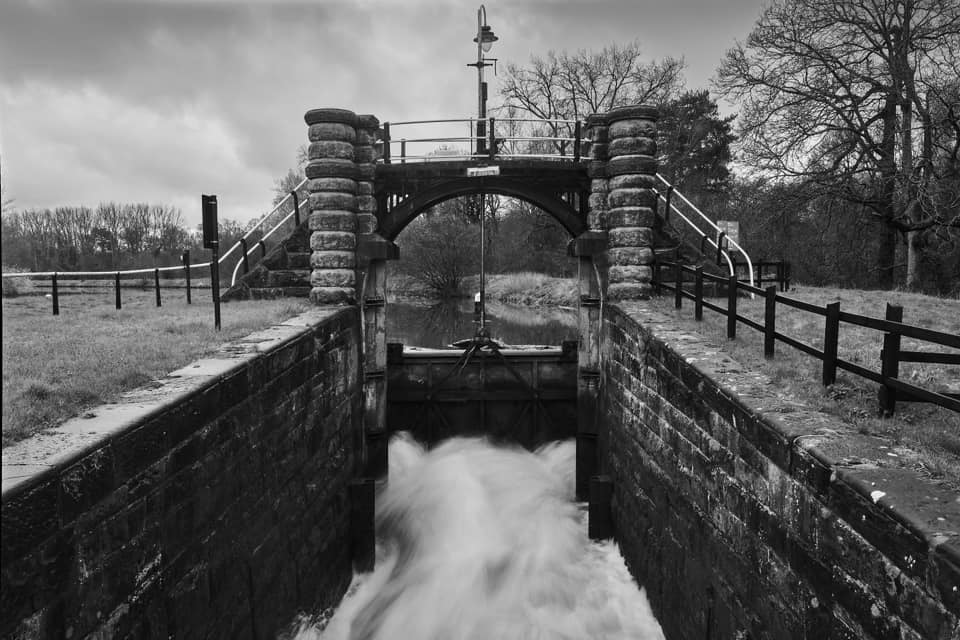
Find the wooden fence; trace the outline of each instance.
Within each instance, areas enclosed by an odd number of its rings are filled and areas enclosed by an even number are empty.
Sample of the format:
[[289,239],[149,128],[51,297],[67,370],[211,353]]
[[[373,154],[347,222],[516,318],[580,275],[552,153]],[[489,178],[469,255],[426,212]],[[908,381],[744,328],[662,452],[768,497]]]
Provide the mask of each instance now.
[[[739,281],[736,276],[723,277],[705,273],[701,267],[694,267],[677,262],[657,261],[654,270],[654,285],[658,295],[665,289],[673,292],[676,308],[680,309],[684,298],[693,300],[695,320],[702,320],[704,307],[725,316],[727,320],[727,339],[735,339],[738,322],[764,335],[764,357],[774,358],[776,341],[782,342],[822,361],[822,385],[827,386],[835,383],[838,368],[880,384],[879,409],[882,416],[893,415],[897,401],[927,402],[960,412],[960,394],[935,392],[909,383],[899,377],[899,364],[908,362],[960,365],[960,336],[902,324],[903,307],[888,304],[884,320],[841,311],[839,301],[822,307],[778,294],[777,286],[757,287]],[[879,371],[874,371],[838,357],[838,346],[841,322],[884,332]],[[777,305],[782,305],[824,317],[822,350],[776,330]],[[738,314],[737,303],[740,292],[763,296],[765,300],[763,323]],[[957,353],[902,350],[901,337],[908,337],[930,344],[956,349]],[[704,299],[704,281],[714,283],[725,293],[726,307]],[[673,281],[663,282],[662,269],[672,270]],[[692,284],[692,292],[685,289],[684,284]],[[685,274],[693,274],[692,282],[685,278]]]

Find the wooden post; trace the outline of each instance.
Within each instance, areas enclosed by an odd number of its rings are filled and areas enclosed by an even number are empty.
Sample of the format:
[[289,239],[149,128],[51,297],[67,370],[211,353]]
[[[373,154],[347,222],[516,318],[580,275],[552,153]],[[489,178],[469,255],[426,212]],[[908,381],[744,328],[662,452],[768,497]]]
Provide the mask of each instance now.
[[598,232],[586,232],[571,243],[572,253],[579,261],[578,273],[579,277],[578,290],[579,294],[577,360],[577,421],[575,487],[577,499],[584,502],[588,499],[590,479],[598,470],[598,449],[601,425],[599,417],[600,360],[601,308],[602,291],[594,261],[594,257],[606,249],[606,238]]
[[52,315],[58,316],[60,311],[59,307],[58,277],[55,271],[52,276]]
[[613,487],[611,478],[606,475],[599,475],[591,478],[589,488],[588,521],[588,534],[591,540],[605,540],[613,537],[612,501]]
[[826,310],[823,351],[824,351],[822,371],[822,385],[827,386],[836,383],[836,368],[838,347],[839,327],[839,301],[826,305]]
[[161,295],[160,286],[159,269],[155,267],[154,273],[155,287],[155,291],[156,307],[161,307]]
[[675,308],[679,310],[682,306],[682,287],[683,273],[682,266],[680,262],[679,255],[675,256],[674,268],[675,282]]
[[115,277],[115,306],[117,310],[121,310],[122,306],[121,298],[120,281],[120,272],[116,272]]
[[[294,215],[295,227],[298,229],[301,223],[299,207],[299,198],[296,189],[290,192],[293,200],[294,206]],[[261,242],[262,245],[262,239]]]
[[764,352],[765,358],[773,358],[775,351],[776,298],[777,288],[775,285],[768,287],[765,291],[765,309],[764,332]]
[[[897,378],[899,374],[899,356],[901,340],[900,334],[895,332],[888,332],[884,334],[883,347],[881,354],[881,376],[884,381],[889,378]],[[883,383],[879,390],[880,417],[888,417],[894,415],[896,402],[896,390]],[[903,310],[902,306],[892,305],[887,303],[885,319],[894,322],[902,322]]]
[[703,270],[702,266],[697,266],[695,273],[695,283],[694,287],[695,303],[695,319],[698,321],[702,321],[703,313]]
[[663,219],[665,224],[668,221],[671,210],[671,198],[674,187],[671,185],[667,187],[667,193],[665,199],[665,206]]
[[728,279],[727,332],[727,338],[731,340],[735,339],[736,335],[737,315],[737,279],[736,275],[732,275]]
[[186,298],[187,304],[192,304],[191,295],[191,286],[190,263],[190,252],[188,248],[182,255],[182,261],[184,262],[186,286]]
[[350,536],[351,554],[355,571],[366,572],[373,570],[375,557],[375,525],[374,521],[375,487],[375,480],[371,478],[360,478],[350,482],[349,489],[350,511]]
[[249,273],[249,267],[248,250],[247,241],[245,237],[241,237],[240,241],[241,245],[243,268],[245,274]]

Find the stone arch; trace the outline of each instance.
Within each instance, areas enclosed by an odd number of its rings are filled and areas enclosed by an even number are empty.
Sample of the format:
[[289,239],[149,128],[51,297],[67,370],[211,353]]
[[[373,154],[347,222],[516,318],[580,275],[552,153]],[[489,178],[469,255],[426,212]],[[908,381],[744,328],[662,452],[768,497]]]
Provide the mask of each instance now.
[[423,211],[442,202],[459,196],[479,194],[481,191],[521,199],[539,207],[553,216],[574,238],[587,230],[587,221],[573,206],[554,194],[518,180],[496,176],[480,178],[458,178],[444,181],[423,189],[405,199],[388,213],[379,213],[378,232],[388,240],[395,240],[398,234]]

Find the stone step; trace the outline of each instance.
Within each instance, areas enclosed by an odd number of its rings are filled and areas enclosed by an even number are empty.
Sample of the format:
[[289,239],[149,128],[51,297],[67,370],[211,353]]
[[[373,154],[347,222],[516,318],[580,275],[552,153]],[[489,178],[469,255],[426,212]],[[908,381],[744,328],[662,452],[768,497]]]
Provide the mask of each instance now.
[[304,270],[310,270],[310,261],[311,253],[308,251],[304,252],[287,252],[287,265],[289,269]]
[[287,287],[262,287],[249,289],[249,299],[259,300],[274,299],[286,297],[309,297],[312,286],[289,286]]
[[310,269],[286,269],[284,270],[275,270],[268,272],[266,280],[266,288],[285,287],[310,287]]

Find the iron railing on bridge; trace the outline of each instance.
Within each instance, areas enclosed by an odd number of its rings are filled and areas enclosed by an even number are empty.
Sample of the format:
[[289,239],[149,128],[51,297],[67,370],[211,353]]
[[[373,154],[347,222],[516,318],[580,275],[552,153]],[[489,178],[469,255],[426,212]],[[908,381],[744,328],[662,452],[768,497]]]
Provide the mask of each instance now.
[[[474,118],[422,120],[397,122],[386,122],[382,124],[381,156],[379,162],[385,164],[415,162],[431,162],[470,159],[554,159],[578,162],[583,158],[584,145],[589,141],[583,138],[583,123],[579,120],[554,119],[550,120],[515,118],[492,118],[486,118],[486,134],[482,139],[475,134],[478,120]],[[435,135],[438,129],[452,134],[443,136]],[[398,138],[398,128],[405,134]],[[485,146],[482,152],[477,150]]]

